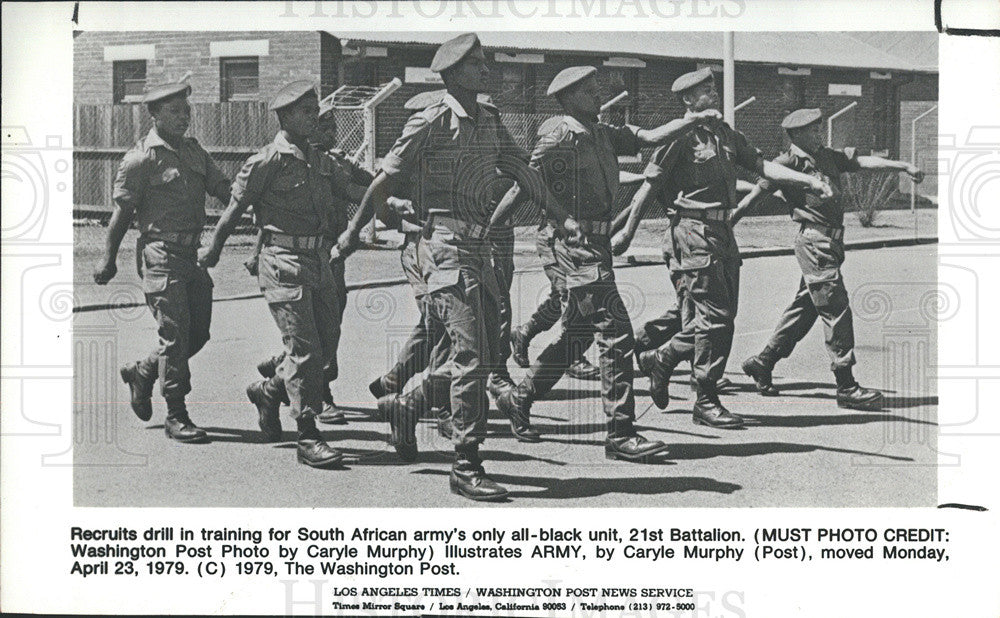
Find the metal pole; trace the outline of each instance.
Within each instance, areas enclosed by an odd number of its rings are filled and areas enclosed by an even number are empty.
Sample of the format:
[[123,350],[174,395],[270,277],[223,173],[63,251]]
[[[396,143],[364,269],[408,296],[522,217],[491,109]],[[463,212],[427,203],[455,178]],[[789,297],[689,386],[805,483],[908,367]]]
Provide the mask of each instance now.
[[724,92],[723,113],[725,122],[733,128],[735,125],[735,77],[734,73],[735,69],[734,54],[734,33],[730,31],[723,34],[723,86]]
[[[916,166],[916,127],[918,122],[927,115],[936,110],[938,106],[936,104],[912,120],[911,125],[911,164]],[[910,200],[911,206],[911,214],[915,214],[916,194],[916,184],[911,179],[911,196]]]
[[828,118],[828,127],[827,146],[832,148],[833,128],[833,121],[837,118],[856,106],[859,102],[854,101]]
[[601,105],[600,112],[604,112],[605,111],[629,95],[629,91],[625,90],[613,98]]
[[756,101],[756,96],[752,96],[734,107],[734,112],[740,110],[750,104]]

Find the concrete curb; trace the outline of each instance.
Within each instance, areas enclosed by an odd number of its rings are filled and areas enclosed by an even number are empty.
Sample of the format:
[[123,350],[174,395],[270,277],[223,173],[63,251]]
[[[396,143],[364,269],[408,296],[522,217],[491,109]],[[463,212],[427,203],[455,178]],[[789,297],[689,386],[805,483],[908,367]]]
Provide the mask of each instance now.
[[[882,248],[913,246],[937,243],[939,238],[935,237],[875,239],[845,243],[845,250],[864,250]],[[616,261],[615,268],[630,268],[664,263],[661,252],[626,255],[626,262]],[[793,255],[793,247],[767,247],[741,250],[740,254],[743,259]],[[349,283],[347,287],[348,291],[389,287],[408,284],[404,277],[371,280],[359,283]],[[73,308],[72,313],[80,313],[116,309],[122,309],[144,306],[145,303],[105,303],[85,305]],[[214,298],[212,302],[223,302],[260,298],[264,295],[258,292]],[[541,272],[541,266],[518,269],[515,272]]]

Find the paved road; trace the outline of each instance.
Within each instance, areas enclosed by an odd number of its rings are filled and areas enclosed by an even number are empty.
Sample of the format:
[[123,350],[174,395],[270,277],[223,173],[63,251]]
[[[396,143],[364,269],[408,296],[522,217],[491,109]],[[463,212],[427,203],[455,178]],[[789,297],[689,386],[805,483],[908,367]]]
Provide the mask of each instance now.
[[[889,390],[889,409],[876,414],[839,410],[832,398],[832,376],[818,325],[775,373],[782,397],[767,400],[753,393],[738,368],[741,360],[761,347],[799,282],[794,257],[747,259],[742,272],[742,299],[729,375],[740,389],[723,401],[752,422],[744,431],[722,431],[692,425],[686,371],[678,371],[671,391],[676,400],[665,413],[651,406],[645,379],[637,379],[639,426],[644,435],[671,443],[670,455],[658,464],[643,465],[604,461],[602,446],[604,426],[596,384],[565,379],[555,387],[556,398],[535,404],[535,420],[546,441],[534,446],[512,440],[504,420],[491,411],[490,436],[483,448],[489,472],[512,491],[509,506],[928,506],[936,502],[936,396],[931,368],[936,362],[936,328],[932,319],[937,249],[935,245],[849,253],[844,272],[853,295],[859,364],[855,372],[863,384]],[[352,457],[347,470],[317,471],[294,463],[294,424],[283,411],[287,444],[258,444],[255,415],[242,390],[255,376],[254,363],[280,348],[280,338],[262,299],[215,303],[212,341],[192,362],[194,390],[189,399],[193,418],[213,436],[211,445],[178,445],[163,437],[164,404],[154,396],[154,420],[143,425],[131,413],[115,367],[146,352],[155,335],[154,324],[145,309],[75,314],[77,370],[75,503],[82,506],[467,507],[476,505],[447,492],[450,447],[438,438],[430,422],[420,425],[421,457],[411,465],[400,464],[384,441],[388,427],[374,419],[374,404],[364,385],[390,362],[417,314],[409,289],[401,286],[351,293],[340,357],[343,375],[333,391],[352,421],[345,428],[327,428],[324,435]],[[662,265],[619,270],[619,281],[636,325],[660,312],[673,298]],[[520,274],[514,284],[516,323],[526,318],[547,284],[540,271]],[[537,338],[532,355],[554,334]]]

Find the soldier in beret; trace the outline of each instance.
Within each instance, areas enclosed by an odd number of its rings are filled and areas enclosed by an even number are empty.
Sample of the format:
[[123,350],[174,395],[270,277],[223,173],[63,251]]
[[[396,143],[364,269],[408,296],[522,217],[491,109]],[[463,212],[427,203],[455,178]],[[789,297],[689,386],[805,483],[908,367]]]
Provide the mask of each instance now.
[[[743,425],[743,419],[725,408],[718,398],[718,382],[722,378],[732,343],[734,322],[738,304],[740,257],[728,214],[736,205],[736,166],[764,176],[828,195],[831,188],[821,180],[765,160],[743,135],[716,118],[698,121],[694,129],[681,138],[655,152],[645,172],[650,187],[646,195],[659,194],[662,201],[674,204],[675,208],[664,252],[676,284],[682,291],[678,296],[690,304],[690,319],[682,325],[682,330],[659,348],[642,353],[638,358],[639,364],[650,378],[650,392],[656,406],[664,410],[669,402],[668,383],[672,371],[681,360],[690,357],[698,394],[692,415],[695,423],[721,428],[735,428]],[[687,108],[686,118],[718,107],[718,98],[711,69],[707,68],[681,75],[672,85],[672,90]]]
[[847,292],[840,269],[844,259],[843,232],[844,203],[840,175],[865,169],[903,171],[917,183],[923,180],[923,172],[912,164],[871,156],[859,156],[854,148],[832,149],[823,145],[822,112],[818,109],[798,109],[786,116],[781,123],[791,142],[789,149],[776,158],[774,162],[826,182],[833,190],[830,196],[812,195],[795,186],[788,186],[780,183],[762,184],[734,215],[736,219],[754,205],[754,198],[779,188],[789,206],[791,218],[801,225],[795,241],[795,253],[802,271],[798,293],[782,316],[769,342],[758,355],[748,358],[742,366],[745,373],[753,378],[758,391],[764,396],[775,396],[779,393],[772,380],[772,371],[778,360],[789,356],[797,343],[804,338],[819,316],[823,323],[826,346],[831,359],[831,368],[836,378],[838,407],[864,410],[880,410],[883,403],[882,392],[861,387],[853,376],[852,367],[855,363],[852,315]]
[[184,398],[191,390],[188,360],[208,342],[212,310],[212,281],[206,270],[198,265],[196,254],[205,220],[205,194],[210,194],[225,202],[229,200],[229,183],[196,139],[184,136],[190,124],[189,85],[180,83],[154,88],[144,96],[144,101],[153,120],[153,128],[125,154],[114,182],[113,196],[115,207],[109,225],[103,260],[93,276],[99,286],[107,283],[117,274],[116,259],[120,244],[133,219],[138,218],[139,236],[136,259],[147,302],[157,322],[159,343],[148,357],[120,368],[121,377],[131,390],[131,408],[141,420],[148,421],[152,415],[151,394],[157,376],[167,403],[166,436],[183,443],[207,441],[207,434],[190,420]]
[[[443,325],[428,307],[427,285],[423,278],[418,258],[418,246],[421,233],[428,219],[428,213],[421,203],[402,195],[414,197],[405,187],[400,187],[398,196],[388,197],[387,204],[394,217],[397,229],[404,235],[400,258],[403,272],[412,290],[421,315],[409,337],[403,345],[395,363],[386,373],[375,378],[368,386],[375,399],[401,393],[411,378],[430,367],[430,379],[433,385],[428,405],[439,421],[439,433],[446,438],[450,438],[450,376],[445,365],[450,349],[450,340]],[[448,92],[444,89],[419,93],[404,103],[404,110],[422,111],[443,101]]]
[[334,228],[334,173],[331,158],[308,142],[318,123],[318,101],[312,82],[298,80],[283,87],[269,105],[276,112],[281,128],[274,140],[249,158],[234,181],[229,206],[221,216],[210,246],[200,251],[199,262],[205,266],[215,266],[227,238],[246,209],[252,204],[264,233],[264,246],[260,254],[259,283],[285,345],[284,357],[272,378],[249,385],[246,395],[258,410],[258,420],[265,442],[278,442],[282,437],[279,410],[281,401],[287,398],[298,429],[297,458],[300,463],[321,469],[340,465],[343,456],[322,439],[314,419],[322,410],[324,368],[333,360],[339,335],[340,301],[330,264],[329,244],[324,244],[323,232]]
[[[341,252],[350,252],[357,244],[360,227],[376,209],[384,217],[386,201],[405,182],[415,177],[417,201],[429,214],[418,249],[430,312],[445,326],[450,342],[448,364],[450,379],[451,432],[457,456],[449,479],[452,492],[474,500],[499,500],[508,492],[486,475],[478,448],[485,436],[488,402],[485,385],[496,353],[490,346],[499,330],[499,286],[492,268],[487,231],[491,210],[491,189],[499,179],[498,169],[515,177],[527,175],[526,154],[515,143],[501,122],[497,108],[477,101],[477,95],[488,87],[488,71],[478,37],[470,32],[441,44],[430,67],[441,74],[448,93],[440,102],[411,116],[398,140],[383,161],[382,168],[340,241]],[[389,418],[393,444],[403,461],[417,457],[414,424],[420,413],[430,406],[432,385],[427,381],[403,396],[389,395],[379,400],[379,409]]]
[[[548,191],[545,208],[557,231],[553,251],[566,278],[567,298],[560,337],[541,353],[517,388],[501,396],[497,405],[509,417],[514,435],[522,442],[540,442],[540,434],[530,424],[530,409],[534,400],[562,377],[584,339],[598,338],[603,406],[609,422],[605,451],[606,458],[642,462],[665,450],[663,442],[647,440],[635,431],[632,354],[634,339],[626,309],[619,294],[612,268],[609,236],[614,215],[613,202],[619,183],[618,155],[635,155],[641,147],[666,143],[693,126],[694,120],[681,120],[649,131],[632,126],[616,127],[598,122],[599,102],[595,67],[581,66],[562,70],[553,80],[546,93],[556,97],[567,114],[547,120],[541,127],[530,164],[541,172]],[[493,218],[502,219],[507,210],[523,199],[518,185],[505,196]]]
[[[337,148],[337,127],[332,99],[328,97],[320,101],[318,123],[315,131],[309,138],[310,143],[317,151],[325,153],[331,160],[330,176],[335,200],[331,222],[332,227],[323,234],[328,253],[346,227],[349,204],[358,203],[374,177],[343,151]],[[339,374],[336,352],[339,347],[339,339],[334,345],[335,354],[332,360],[324,369],[323,410],[317,417],[318,422],[329,424],[347,424],[346,416],[337,407],[333,399],[330,383],[336,380]],[[339,310],[335,318],[338,325],[342,324],[343,312],[347,297],[344,260],[336,256],[330,262],[339,303]],[[256,368],[263,378],[271,378],[283,359],[283,353],[259,362]],[[258,248],[262,246],[264,232],[262,229],[259,239]]]

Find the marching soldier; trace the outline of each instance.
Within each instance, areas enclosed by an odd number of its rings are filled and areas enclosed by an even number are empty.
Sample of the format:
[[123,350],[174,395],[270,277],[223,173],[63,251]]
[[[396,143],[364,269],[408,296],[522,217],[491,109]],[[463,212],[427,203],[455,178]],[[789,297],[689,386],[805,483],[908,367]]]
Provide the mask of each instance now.
[[[676,206],[665,252],[691,309],[691,318],[668,343],[639,355],[639,363],[650,378],[650,393],[656,406],[664,410],[669,402],[668,383],[672,371],[683,358],[691,357],[698,394],[692,415],[695,423],[722,428],[735,428],[743,425],[743,419],[727,410],[718,399],[718,386],[731,348],[735,316],[737,311],[741,260],[728,215],[736,205],[736,165],[770,179],[780,180],[829,195],[830,187],[821,180],[766,161],[742,134],[716,119],[700,121],[692,132],[655,152],[645,172],[652,188]],[[718,98],[711,69],[706,68],[680,76],[673,84],[671,89],[687,107],[687,117],[718,107]]]
[[205,194],[210,194],[225,202],[229,200],[229,183],[206,152],[194,138],[184,136],[190,124],[189,85],[181,83],[153,88],[143,99],[154,122],[151,131],[125,154],[114,183],[113,197],[115,206],[109,225],[103,261],[94,274],[95,283],[107,284],[117,274],[116,259],[120,244],[134,217],[138,219],[139,236],[136,259],[147,302],[157,322],[159,343],[148,357],[121,368],[121,377],[131,390],[131,408],[141,420],[148,421],[152,416],[151,393],[158,376],[167,406],[166,437],[185,443],[207,441],[207,434],[190,420],[184,398],[191,390],[188,360],[209,341],[212,309],[212,279],[197,261],[197,250],[205,220]]
[[[328,252],[346,227],[349,203],[358,203],[374,177],[342,151],[336,148],[337,128],[333,104],[328,98],[320,102],[317,130],[309,137],[310,144],[316,149],[329,155],[332,164],[330,172],[335,200],[331,229],[325,234],[324,242]],[[329,384],[336,380],[339,374],[336,352],[334,358],[324,369],[323,410],[317,417],[317,421],[328,424],[347,424],[346,415],[336,407]],[[336,291],[339,301],[336,319],[338,326],[342,325],[343,312],[346,305],[347,291],[344,260],[337,256],[330,261]],[[257,368],[262,377],[269,379],[274,376],[277,367],[283,359],[283,353],[258,363]],[[339,340],[333,344],[335,352],[339,347]],[[265,232],[261,231],[261,241]]]
[[[527,369],[530,365],[528,353],[530,344],[534,337],[552,328],[559,320],[562,315],[567,297],[564,273],[560,269],[553,251],[555,240],[555,227],[552,221],[543,218],[536,236],[536,251],[542,263],[543,270],[550,282],[549,295],[538,305],[533,313],[525,323],[511,331],[510,338],[512,357],[517,365]],[[586,338],[574,351],[579,357],[572,362],[565,373],[573,378],[583,380],[600,380],[599,370],[584,355],[587,349],[593,342],[593,338]],[[644,182],[644,176],[621,170],[619,174],[619,185],[636,184]]]
[[[450,377],[451,432],[457,456],[449,479],[452,492],[474,500],[498,500],[508,493],[485,474],[478,448],[485,435],[488,400],[485,389],[498,327],[498,284],[491,266],[490,248],[486,237],[490,213],[490,189],[498,179],[498,168],[515,176],[526,173],[525,154],[515,143],[501,122],[496,107],[477,102],[477,94],[487,89],[489,73],[478,37],[470,32],[441,44],[430,67],[441,74],[448,93],[440,102],[411,117],[398,140],[383,161],[381,171],[366,194],[361,207],[341,237],[340,248],[348,253],[357,243],[360,226],[375,208],[383,212],[388,197],[416,174],[417,200],[430,217],[420,240],[419,253],[431,316],[443,324],[451,343],[447,365]],[[428,406],[430,385],[426,382],[404,396],[389,395],[379,400],[379,408],[390,420],[393,444],[403,460],[413,460],[417,454],[414,431],[415,419]]]
[[[550,194],[545,203],[547,216],[558,223],[554,252],[566,279],[567,299],[560,338],[541,353],[517,388],[499,397],[498,406],[508,417],[515,437],[522,442],[540,442],[540,434],[530,425],[530,409],[539,392],[546,391],[561,378],[573,358],[574,343],[586,337],[599,339],[603,408],[609,420],[605,452],[607,458],[642,462],[666,449],[662,442],[647,440],[635,431],[632,354],[634,339],[624,303],[620,297],[612,268],[609,234],[614,213],[613,202],[619,183],[618,155],[637,153],[641,147],[661,144],[683,132],[693,121],[682,121],[647,131],[634,126],[616,127],[598,122],[599,102],[595,67],[581,66],[563,70],[553,79],[546,94],[555,95],[566,114],[546,121],[539,129],[540,138],[532,155],[531,165],[541,172]],[[497,208],[503,212],[519,199],[520,186],[515,186]]]
[[335,215],[334,172],[331,159],[308,142],[317,125],[318,101],[312,82],[296,81],[282,88],[269,105],[276,112],[281,128],[274,140],[248,159],[233,184],[230,204],[221,216],[210,246],[200,251],[199,262],[205,266],[215,266],[228,236],[247,207],[253,205],[264,233],[264,246],[260,254],[259,283],[285,345],[285,354],[273,377],[250,385],[246,393],[258,412],[258,421],[266,443],[282,440],[278,406],[286,396],[298,428],[297,461],[319,469],[339,465],[343,455],[323,441],[314,421],[322,409],[324,369],[333,359],[339,335],[340,301],[322,231],[332,229]]
[[[424,207],[410,199],[395,196],[387,198],[387,205],[397,228],[404,236],[400,257],[403,272],[412,290],[420,313],[420,317],[410,336],[401,348],[395,364],[386,373],[375,378],[369,385],[369,390],[377,400],[389,395],[401,393],[411,378],[430,366],[435,387],[429,404],[439,421],[439,431],[443,437],[450,438],[449,419],[449,397],[446,382],[450,382],[450,377],[439,372],[447,360],[450,344],[443,324],[434,318],[427,304],[427,285],[423,278],[418,258],[418,243],[428,215]],[[441,103],[448,92],[444,89],[416,94],[404,104],[404,109],[420,111]]]
[[[764,396],[775,396],[779,393],[772,380],[772,372],[776,362],[789,356],[797,343],[804,338],[819,316],[824,325],[825,341],[831,360],[831,368],[836,378],[838,407],[864,410],[880,410],[883,403],[882,392],[861,387],[853,376],[852,367],[855,363],[853,322],[849,299],[840,268],[844,261],[843,224],[844,209],[840,174],[865,170],[902,170],[917,183],[922,181],[924,172],[909,163],[872,156],[858,156],[854,148],[832,149],[822,144],[822,112],[818,109],[798,109],[784,118],[781,125],[787,133],[792,145],[774,162],[816,178],[830,185],[834,191],[831,196],[822,197],[809,194],[794,186],[779,186],[789,205],[792,219],[801,225],[795,243],[795,251],[802,273],[798,292],[782,316],[769,342],[759,354],[746,360],[742,366],[745,373],[753,378],[758,391]],[[733,217],[737,218],[754,204],[749,200]],[[762,185],[756,193],[767,194]]]

